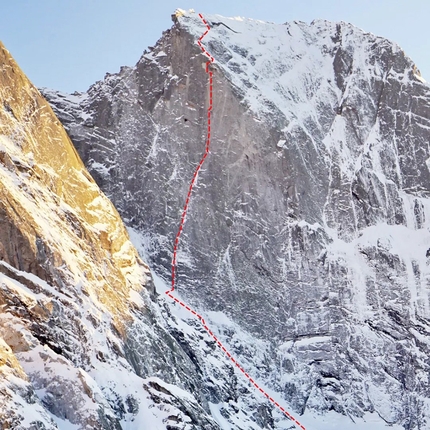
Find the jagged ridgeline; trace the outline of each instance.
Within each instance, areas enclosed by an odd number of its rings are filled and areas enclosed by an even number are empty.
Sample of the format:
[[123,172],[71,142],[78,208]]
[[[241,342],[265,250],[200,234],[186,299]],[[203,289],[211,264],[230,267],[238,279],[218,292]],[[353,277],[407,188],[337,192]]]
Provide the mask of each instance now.
[[[429,352],[430,156],[430,89],[412,62],[397,45],[347,24],[321,21],[278,24],[215,15],[206,17],[211,29],[202,42],[215,59],[214,72],[211,150],[194,190],[178,253],[177,293],[204,317],[211,328],[252,377],[310,429],[426,429],[430,424]],[[91,86],[86,93],[65,94],[50,90],[42,91],[66,129],[90,174],[116,207],[143,256],[153,271],[154,287],[147,269],[136,255],[117,213],[87,174],[55,116],[4,50],[0,91],[1,256],[0,333],[4,340],[0,406],[11,427],[39,421],[48,429],[76,423],[76,428],[185,429],[290,429],[293,424],[254,390],[234,369],[197,321],[162,295],[168,286],[173,245],[190,180],[204,150],[209,102],[206,60],[196,42],[206,29],[195,12],[183,12],[174,16],[174,24],[134,67],[126,67]]]

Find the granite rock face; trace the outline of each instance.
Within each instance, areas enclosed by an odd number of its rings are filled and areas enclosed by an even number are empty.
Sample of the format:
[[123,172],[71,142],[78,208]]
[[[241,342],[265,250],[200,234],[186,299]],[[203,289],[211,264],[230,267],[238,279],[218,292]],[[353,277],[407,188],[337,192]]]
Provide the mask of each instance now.
[[186,324],[175,314],[176,310],[156,301],[155,286],[148,267],[140,258],[117,211],[88,173],[64,129],[46,101],[24,75],[5,48],[0,44],[0,428],[21,430],[86,429],[217,430],[221,428],[211,408],[218,403],[224,405],[224,414],[233,422],[241,422],[253,429],[261,428],[256,423],[267,415],[265,402],[249,391],[243,381],[238,381],[232,366],[199,324]]
[[[318,428],[333,411],[358,424],[377,416],[381,425],[423,430],[430,425],[429,345],[430,239],[430,90],[413,63],[397,45],[347,24],[319,21],[278,25],[243,19],[232,19],[207,15],[211,30],[203,42],[215,59],[211,151],[198,180],[181,239],[178,270],[178,293],[191,305],[205,313],[220,338],[254,376],[279,393],[295,413],[303,414],[309,428]],[[68,132],[90,173],[118,210],[126,224],[140,237],[141,249],[151,268],[166,281],[169,277],[173,245],[190,180],[204,150],[207,129],[206,112],[209,102],[206,61],[195,41],[205,29],[196,13],[190,12],[175,18],[175,24],[133,68],[124,68],[92,86],[86,94],[67,95],[47,90],[43,92]]]

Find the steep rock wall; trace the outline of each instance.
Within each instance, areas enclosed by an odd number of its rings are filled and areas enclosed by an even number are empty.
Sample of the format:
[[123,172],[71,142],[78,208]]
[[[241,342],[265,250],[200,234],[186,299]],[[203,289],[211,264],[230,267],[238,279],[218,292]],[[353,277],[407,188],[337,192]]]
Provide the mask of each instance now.
[[[258,429],[257,422],[263,422],[267,407],[238,381],[231,366],[200,327],[186,326],[169,309],[156,305],[154,285],[147,266],[141,261],[116,210],[89,175],[62,126],[43,97],[24,75],[5,48],[0,44],[0,428],[41,430],[63,428],[116,430],[120,428],[162,430],[166,428],[194,430],[200,429],[217,430],[221,428],[212,415],[210,405],[221,402],[230,406],[225,415],[231,417],[233,428],[238,428],[233,420],[244,422],[251,428]],[[215,367],[207,362],[208,355],[219,364]],[[238,391],[246,392],[239,401]]]
[[[297,22],[279,26],[256,21],[209,16],[210,31],[204,43],[215,58],[212,150],[198,183],[181,240],[178,270],[178,291],[189,303],[206,311],[224,342],[255,374],[284,395],[296,411],[338,412],[356,419],[368,413],[377,413],[384,422],[410,429],[426,428],[430,414],[428,400],[429,267],[428,262],[429,224],[429,90],[413,64],[397,45],[348,25],[316,21],[309,25]],[[110,75],[71,102],[69,97],[45,91],[92,174],[114,203],[128,225],[141,232],[150,264],[168,280],[172,247],[189,182],[204,147],[208,96],[205,60],[195,42],[202,32],[198,17],[193,12],[179,18],[149,53],[145,53],[134,68],[123,68],[119,74]]]

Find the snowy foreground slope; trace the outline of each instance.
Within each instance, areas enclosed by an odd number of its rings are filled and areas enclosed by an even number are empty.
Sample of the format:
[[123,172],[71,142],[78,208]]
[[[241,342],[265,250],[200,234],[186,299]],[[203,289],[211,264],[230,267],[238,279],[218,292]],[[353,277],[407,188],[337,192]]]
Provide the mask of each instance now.
[[[386,428],[424,429],[430,426],[429,346],[430,164],[430,90],[409,58],[397,45],[344,23],[317,22],[277,25],[253,20],[206,15],[211,28],[203,43],[215,59],[211,153],[199,178],[180,243],[178,290],[181,297],[202,313],[224,343],[246,369],[310,429],[341,428]],[[196,13],[177,13],[174,25],[133,68],[126,67],[96,83],[84,94],[67,95],[50,91],[44,91],[93,177],[117,208],[161,285],[169,279],[172,246],[190,179],[204,149],[208,92],[205,58],[195,41],[206,29]],[[254,428],[235,413],[228,400],[217,397],[205,407],[222,428]],[[256,408],[255,428],[291,428],[267,403],[264,409]],[[164,309],[177,310],[161,294],[154,300]],[[205,357],[206,369],[215,369],[220,358],[211,355]],[[177,318],[185,327],[199,324],[186,314]],[[189,354],[204,356],[199,345],[193,344]],[[207,384],[190,390],[206,397]],[[243,401],[243,390],[234,401]]]

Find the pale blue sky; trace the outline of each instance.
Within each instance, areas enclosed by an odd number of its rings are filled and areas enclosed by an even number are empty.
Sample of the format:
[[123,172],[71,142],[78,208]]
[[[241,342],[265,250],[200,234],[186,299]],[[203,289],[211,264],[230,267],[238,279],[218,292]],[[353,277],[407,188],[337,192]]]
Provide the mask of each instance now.
[[94,82],[103,78],[106,72],[117,72],[121,65],[134,65],[147,47],[155,43],[163,31],[171,27],[171,15],[177,7],[185,9],[194,8],[196,12],[220,14],[226,16],[242,16],[280,23],[295,20],[309,22],[316,18],[349,22],[363,29],[397,42],[416,63],[424,78],[430,79],[430,0],[258,0],[158,0],[0,0],[0,38],[35,85],[68,91],[85,90]]

